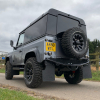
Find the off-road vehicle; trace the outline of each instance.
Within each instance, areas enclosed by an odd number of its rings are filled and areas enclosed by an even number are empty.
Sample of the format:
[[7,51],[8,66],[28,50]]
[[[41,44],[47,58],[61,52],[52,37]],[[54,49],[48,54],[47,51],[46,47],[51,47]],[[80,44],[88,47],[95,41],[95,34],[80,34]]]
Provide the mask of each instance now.
[[9,53],[6,58],[6,62],[5,77],[7,79],[12,79],[14,74],[15,75],[19,75],[19,71],[24,71],[24,77],[25,83],[27,87],[34,88],[39,86],[42,82],[43,81],[54,81],[55,79],[55,75],[60,77],[63,73],[67,82],[71,84],[76,84],[81,82],[83,78],[91,78],[91,72],[89,62],[89,54],[87,37],[86,28],[85,22],[81,19],[73,16],[54,9],[51,9],[42,15],[28,26],[22,31],[19,34],[18,40],[16,45],[14,48],[13,43],[11,39],[10,44],[13,48],[13,52]]

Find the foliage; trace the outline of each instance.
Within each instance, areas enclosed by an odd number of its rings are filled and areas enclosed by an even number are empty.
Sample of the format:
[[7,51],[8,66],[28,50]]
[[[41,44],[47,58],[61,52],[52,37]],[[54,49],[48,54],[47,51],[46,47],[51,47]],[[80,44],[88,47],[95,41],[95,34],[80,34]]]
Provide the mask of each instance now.
[[[89,53],[93,53],[100,52],[100,41],[96,39],[95,39],[92,41],[91,42],[88,38],[89,46]],[[95,56],[91,55],[93,56],[90,56],[90,59],[95,59]],[[93,62],[92,61],[92,63],[93,63]]]
[[89,53],[91,53],[100,52],[100,41],[96,39],[95,39],[92,41],[91,42],[88,38],[89,46]]

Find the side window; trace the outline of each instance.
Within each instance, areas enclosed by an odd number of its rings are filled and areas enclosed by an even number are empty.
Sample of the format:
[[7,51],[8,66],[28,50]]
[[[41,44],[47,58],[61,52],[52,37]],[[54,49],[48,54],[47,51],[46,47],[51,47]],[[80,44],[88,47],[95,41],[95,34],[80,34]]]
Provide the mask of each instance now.
[[24,34],[21,34],[19,37],[19,39],[17,45],[18,46],[22,44],[23,44],[24,40]]
[[39,20],[35,23],[25,30],[25,40],[23,41],[27,42],[41,36],[45,34],[46,34],[46,28],[47,16],[45,16]]

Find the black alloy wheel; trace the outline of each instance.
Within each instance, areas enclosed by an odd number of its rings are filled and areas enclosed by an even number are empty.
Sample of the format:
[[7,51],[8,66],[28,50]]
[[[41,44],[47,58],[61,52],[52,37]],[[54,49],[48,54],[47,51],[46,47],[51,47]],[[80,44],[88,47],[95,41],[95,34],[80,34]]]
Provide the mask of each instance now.
[[27,66],[25,69],[25,74],[26,72],[25,76],[29,83],[30,81],[31,83],[33,76],[33,68],[31,63],[27,63],[26,67]]
[[73,35],[73,48],[77,51],[81,51],[84,47],[84,39],[81,35],[81,33],[80,35],[77,31],[77,33]]

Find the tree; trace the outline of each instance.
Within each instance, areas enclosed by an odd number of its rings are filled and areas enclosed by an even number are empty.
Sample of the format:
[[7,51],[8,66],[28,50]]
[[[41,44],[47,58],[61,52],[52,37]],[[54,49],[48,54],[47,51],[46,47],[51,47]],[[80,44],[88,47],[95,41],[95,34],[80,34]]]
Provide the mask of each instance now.
[[88,38],[89,44],[89,53],[95,53],[96,51],[100,52],[100,41],[96,39],[95,39],[92,41],[91,42]]

